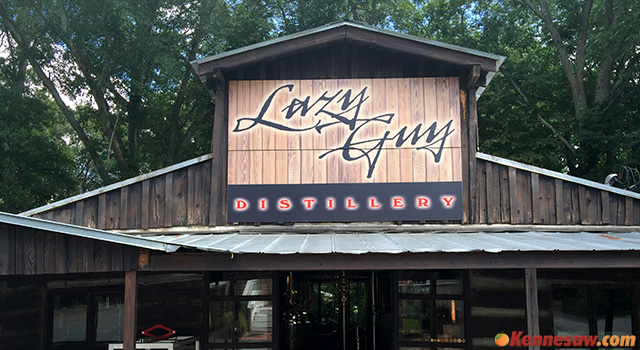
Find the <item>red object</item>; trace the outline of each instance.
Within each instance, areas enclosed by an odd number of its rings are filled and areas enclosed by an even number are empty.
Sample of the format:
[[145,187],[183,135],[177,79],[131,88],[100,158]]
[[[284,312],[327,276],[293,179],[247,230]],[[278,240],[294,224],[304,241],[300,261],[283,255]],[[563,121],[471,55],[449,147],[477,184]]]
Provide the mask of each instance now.
[[[160,324],[156,324],[156,325],[142,331],[142,334],[155,340],[162,340],[167,338],[175,334],[176,334],[176,330],[174,330],[165,326]],[[165,331],[165,333],[158,334],[159,329],[161,333],[161,331]]]

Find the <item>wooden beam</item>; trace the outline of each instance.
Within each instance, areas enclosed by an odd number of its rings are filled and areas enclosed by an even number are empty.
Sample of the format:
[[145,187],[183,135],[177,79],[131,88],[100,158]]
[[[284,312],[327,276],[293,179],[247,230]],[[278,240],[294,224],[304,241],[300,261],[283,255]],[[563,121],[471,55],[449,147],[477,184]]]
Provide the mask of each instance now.
[[289,254],[285,255],[275,254],[236,254],[207,252],[189,253],[151,254],[148,271],[278,271],[301,270],[317,271],[322,270],[395,270],[418,269],[502,269],[525,268],[572,268],[577,269],[600,268],[640,268],[640,251],[576,252],[551,252],[512,252],[492,253],[480,252],[458,253],[414,253],[392,254]]
[[531,203],[532,207],[532,222],[538,225],[541,221],[541,214],[540,201],[541,203],[540,186],[539,175],[535,173],[531,173],[531,187],[532,199]]
[[479,78],[481,77],[481,66],[479,65],[473,65],[471,69],[467,78],[467,88],[476,88],[478,85]]
[[226,168],[228,147],[227,142],[228,136],[227,132],[228,110],[228,86],[225,78],[221,70],[216,70],[214,75],[221,84],[218,84],[216,94],[216,100],[214,116],[214,124],[212,138],[212,152],[213,156],[211,170],[211,185],[209,215],[209,226],[216,226],[226,224],[226,198],[227,170]]
[[469,189],[469,200],[470,222],[474,224],[479,223],[479,217],[477,201],[478,200],[477,165],[476,154],[478,146],[478,120],[476,98],[476,89],[474,88],[469,89],[467,94],[468,102],[468,143]]
[[137,294],[138,290],[137,275],[137,271],[125,271],[125,289],[123,335],[123,350],[135,350],[135,345],[137,329]]
[[408,39],[359,28],[347,28],[345,38],[348,43],[353,42],[360,43],[377,48],[390,50],[393,52],[402,53],[432,60],[460,66],[479,65],[484,71],[497,71],[497,64],[496,60],[488,57],[481,57],[470,52],[465,52],[433,44],[421,43]]
[[299,52],[306,51],[334,42],[344,41],[345,35],[345,30],[341,28],[311,34],[307,36],[296,38],[280,43],[273,45],[267,45],[254,49],[223,57],[216,60],[199,64],[198,69],[198,75],[201,76],[214,72],[217,68],[234,68],[248,65],[287,55],[292,55]]
[[194,227],[184,226],[180,227],[149,229],[117,230],[115,232],[134,235],[211,234],[246,233],[274,234],[289,233],[325,233],[329,232],[342,233],[352,233],[356,232],[369,233],[374,232],[397,233],[440,233],[445,232],[462,233],[485,232],[527,232],[531,231],[544,232],[562,232],[566,233],[585,232],[595,232],[618,233],[640,232],[640,226],[590,225],[540,225],[522,224],[518,225],[504,224],[409,224],[374,223],[297,223],[290,225],[262,225],[258,226],[248,225],[237,225],[206,227],[202,226]]
[[[527,268],[525,271],[525,280],[526,302],[527,333],[527,335],[533,336],[540,335],[539,324],[539,310],[538,297],[537,274],[537,268]],[[527,348],[530,350],[539,350],[541,346],[535,346],[532,344]]]

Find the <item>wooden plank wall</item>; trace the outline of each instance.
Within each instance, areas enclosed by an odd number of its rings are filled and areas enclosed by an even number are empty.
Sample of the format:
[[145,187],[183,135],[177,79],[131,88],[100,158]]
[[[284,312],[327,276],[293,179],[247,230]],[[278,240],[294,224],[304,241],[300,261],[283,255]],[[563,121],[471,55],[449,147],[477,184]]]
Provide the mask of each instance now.
[[139,229],[184,226],[205,226],[209,224],[209,211],[211,188],[211,161],[204,161],[185,168],[136,183],[75,202],[34,216],[44,219],[94,228],[110,230],[117,229]]
[[46,289],[44,283],[36,283],[21,281],[2,281],[0,284],[0,349],[5,350],[44,349],[44,326],[47,308],[45,307]]
[[101,241],[32,229],[5,224],[0,224],[0,275],[25,275],[58,274],[90,272],[125,271],[137,266],[137,248]]
[[504,332],[511,336],[511,331],[527,331],[526,316],[526,304],[524,280],[524,270],[520,269],[512,270],[469,270],[469,286],[470,294],[468,300],[470,307],[471,316],[465,325],[470,328],[467,333],[471,335],[472,349],[497,349],[494,339],[497,333]]
[[589,225],[640,225],[640,200],[582,185],[533,173],[478,159],[477,166],[478,203],[477,208],[478,223],[497,224]]

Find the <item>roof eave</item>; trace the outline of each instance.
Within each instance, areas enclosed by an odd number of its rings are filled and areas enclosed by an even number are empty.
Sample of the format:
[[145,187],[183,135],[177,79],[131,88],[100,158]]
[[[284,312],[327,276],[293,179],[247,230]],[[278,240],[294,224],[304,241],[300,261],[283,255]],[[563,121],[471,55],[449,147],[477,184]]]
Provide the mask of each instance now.
[[90,239],[98,240],[153,250],[168,252],[175,252],[181,246],[166,243],[161,241],[119,233],[67,224],[57,222],[0,212],[0,223],[57,233]]
[[[425,45],[441,54],[435,58],[453,64],[468,65],[468,61],[464,64],[460,57],[475,58],[477,64],[481,64],[484,70],[488,72],[495,72],[506,57],[459,46],[379,28],[357,22],[347,21],[339,21],[319,27],[263,42],[193,61],[192,64],[200,76],[212,73],[216,69],[229,69],[284,55],[300,50],[307,49],[342,40],[374,44],[389,49],[411,54],[408,50],[400,50],[397,44],[416,45]],[[374,39],[377,38],[394,38],[396,45],[382,45]],[[287,51],[273,49],[286,42],[295,42]],[[424,52],[420,53],[418,49],[415,55],[424,56]],[[444,52],[448,52],[452,57],[447,58]],[[308,44],[312,38],[312,45]]]

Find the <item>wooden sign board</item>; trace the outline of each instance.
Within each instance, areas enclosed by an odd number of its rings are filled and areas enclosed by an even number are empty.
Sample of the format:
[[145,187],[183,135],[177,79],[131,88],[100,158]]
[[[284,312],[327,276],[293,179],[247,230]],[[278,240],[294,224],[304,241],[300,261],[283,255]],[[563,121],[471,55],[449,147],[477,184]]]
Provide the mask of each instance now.
[[[229,222],[260,222],[251,211],[261,207],[259,200],[260,186],[271,185],[382,184],[404,183],[408,192],[418,184],[452,182],[461,185],[455,196],[461,196],[462,167],[461,161],[460,103],[458,78],[437,78],[252,81],[229,81],[229,143],[228,148]],[[264,209],[262,213],[276,209],[279,198],[270,198],[271,209]],[[244,205],[234,200],[257,194],[253,199],[244,198],[248,208],[238,209]],[[301,217],[300,221],[335,221],[330,218],[318,220],[317,212],[313,219]],[[390,198],[383,200],[384,207],[392,207]],[[455,211],[462,219],[462,209],[459,203]],[[292,189],[282,186],[273,192],[275,193]],[[403,219],[391,216],[384,219],[398,221]],[[297,186],[296,193],[310,188]],[[306,205],[294,201],[297,208]],[[337,202],[344,203],[343,198],[337,198]]]

